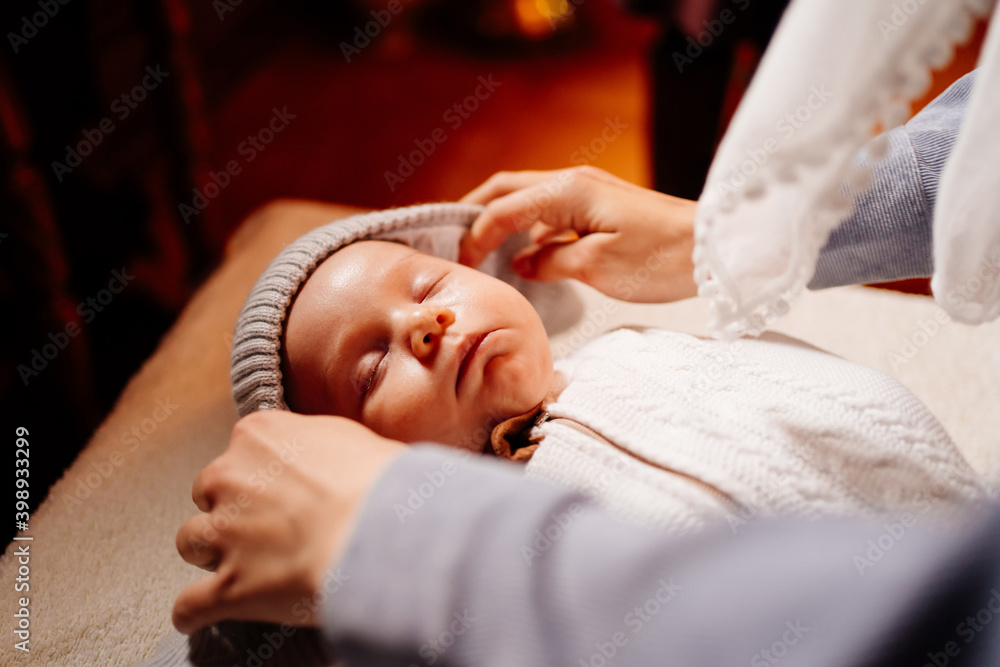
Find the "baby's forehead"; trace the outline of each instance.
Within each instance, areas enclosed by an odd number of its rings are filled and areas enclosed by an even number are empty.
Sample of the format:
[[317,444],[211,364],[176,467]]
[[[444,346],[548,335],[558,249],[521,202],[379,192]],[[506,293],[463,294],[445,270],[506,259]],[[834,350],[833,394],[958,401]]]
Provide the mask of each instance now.
[[355,241],[343,247],[333,253],[321,262],[319,266],[356,263],[383,264],[387,261],[394,261],[400,257],[414,255],[424,255],[409,245],[398,242],[370,239]]
[[384,279],[402,268],[401,263],[424,257],[430,258],[409,246],[399,243],[375,240],[364,240],[355,242],[333,253],[321,262],[305,282],[302,291],[317,283],[336,284]]
[[344,247],[323,260],[304,282],[292,304],[290,315],[294,317],[296,310],[310,312],[328,309],[337,302],[346,307],[363,307],[365,295],[391,286],[398,287],[405,277],[413,272],[413,267],[447,261],[419,251],[402,243],[377,240],[362,240]]
[[369,314],[381,308],[383,296],[398,293],[404,289],[405,276],[411,273],[407,266],[414,260],[430,257],[404,244],[366,240],[356,242],[342,248],[325,259],[312,271],[292,301],[285,324],[283,354],[289,369],[289,356],[308,362],[291,364],[298,369],[293,375],[318,373],[324,366],[323,353],[328,347],[339,348],[339,341],[356,330],[365,330],[369,325]]

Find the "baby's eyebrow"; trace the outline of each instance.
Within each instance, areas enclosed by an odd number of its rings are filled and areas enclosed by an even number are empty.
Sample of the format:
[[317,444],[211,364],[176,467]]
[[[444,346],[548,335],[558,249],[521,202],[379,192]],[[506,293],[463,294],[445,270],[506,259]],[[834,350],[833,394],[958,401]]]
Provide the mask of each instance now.
[[391,269],[398,269],[406,262],[412,261],[416,257],[420,256],[422,253],[413,248],[409,248],[410,252],[399,258],[394,262],[390,266]]
[[413,251],[405,256],[400,258],[390,266],[390,272],[395,273],[409,271],[408,279],[400,285],[402,289],[412,292],[415,288],[414,278],[420,275],[420,272],[413,270],[413,265],[426,255],[414,249]]

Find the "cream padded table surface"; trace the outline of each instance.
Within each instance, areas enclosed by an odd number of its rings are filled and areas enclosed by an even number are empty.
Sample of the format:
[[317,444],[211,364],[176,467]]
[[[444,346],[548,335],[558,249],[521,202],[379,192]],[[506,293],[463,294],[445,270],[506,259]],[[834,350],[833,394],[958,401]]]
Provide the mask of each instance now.
[[[255,279],[282,246],[305,231],[356,210],[316,203],[287,201],[271,204],[252,215],[230,243],[222,265],[199,290],[154,354],[130,382],[110,415],[31,519],[31,654],[15,650],[9,638],[0,645],[0,663],[7,665],[126,665],[153,657],[158,639],[171,632],[170,613],[176,593],[205,574],[180,560],[173,541],[177,528],[197,511],[189,495],[196,472],[225,449],[236,415],[229,391],[228,354],[236,316]],[[995,485],[1000,479],[1000,322],[978,327],[943,322],[932,299],[854,287],[807,293],[793,304],[791,313],[774,324],[773,328],[849,359],[892,373],[917,394],[943,423],[973,466]],[[585,305],[580,323],[552,338],[556,353],[578,346],[582,339],[622,324],[644,324],[704,334],[706,306],[698,300],[658,306],[621,305],[583,286],[575,287]],[[0,560],[0,581],[14,581],[17,567],[13,543]],[[129,437],[134,426],[143,435],[137,447]],[[33,451],[43,451],[44,443],[32,442]]]

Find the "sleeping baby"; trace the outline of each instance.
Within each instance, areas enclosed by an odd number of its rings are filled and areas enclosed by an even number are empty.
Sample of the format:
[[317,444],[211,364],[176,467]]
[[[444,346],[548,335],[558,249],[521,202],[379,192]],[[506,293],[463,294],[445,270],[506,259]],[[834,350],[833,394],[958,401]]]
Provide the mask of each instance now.
[[241,415],[263,408],[349,417],[385,437],[405,442],[433,442],[520,461],[531,476],[582,491],[628,518],[678,529],[697,527],[712,517],[726,516],[734,526],[751,515],[790,513],[808,516],[945,509],[983,498],[989,492],[924,405],[893,378],[787,338],[771,335],[730,344],[659,329],[623,328],[601,335],[554,364],[543,320],[530,301],[510,283],[455,262],[458,233],[475,219],[479,207],[440,204],[377,212],[330,223],[289,244],[259,280],[240,315],[232,354],[234,394]]
[[290,408],[299,413],[345,416],[360,422],[381,435],[404,442],[425,441],[482,449],[485,442],[476,442],[475,433],[541,403],[553,380],[553,362],[545,330],[533,306],[512,286],[482,272],[417,251],[402,244],[379,241],[359,241],[343,248],[321,263],[304,284],[290,308],[282,347],[286,400]]

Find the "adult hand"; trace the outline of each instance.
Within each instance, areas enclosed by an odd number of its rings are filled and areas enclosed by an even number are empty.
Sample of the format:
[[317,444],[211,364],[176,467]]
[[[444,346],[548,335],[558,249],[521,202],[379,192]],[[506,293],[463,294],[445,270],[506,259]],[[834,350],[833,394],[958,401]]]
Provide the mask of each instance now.
[[574,278],[618,299],[645,303],[666,302],[697,295],[692,261],[695,202],[674,197],[631,184],[597,168],[586,166],[554,171],[499,172],[466,196],[461,201],[486,205],[485,211],[474,221],[460,247],[460,263],[475,267],[510,234],[527,230],[533,243],[513,257],[512,268],[524,278],[546,281]]
[[302,604],[317,593],[326,571],[345,546],[365,498],[384,469],[405,447],[400,443],[380,437],[359,423],[339,417],[304,416],[282,411],[262,411],[242,418],[233,429],[229,449],[200,472],[193,485],[193,500],[204,513],[188,520],[179,530],[175,543],[185,561],[215,572],[183,590],[174,604],[173,625],[186,634],[224,619],[256,620],[295,625],[316,625],[316,604]]

